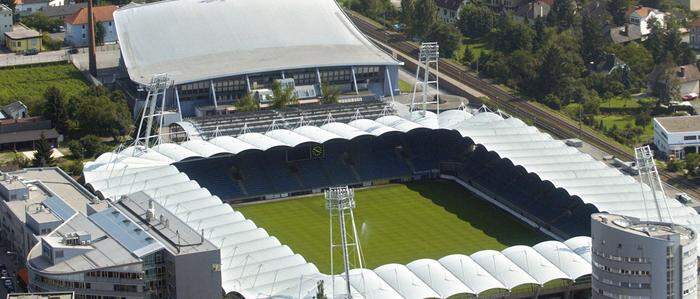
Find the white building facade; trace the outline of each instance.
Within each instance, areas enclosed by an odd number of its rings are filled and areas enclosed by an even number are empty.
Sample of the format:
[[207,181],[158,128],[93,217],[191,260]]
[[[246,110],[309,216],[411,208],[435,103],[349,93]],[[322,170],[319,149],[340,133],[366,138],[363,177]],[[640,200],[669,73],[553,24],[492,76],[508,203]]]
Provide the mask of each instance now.
[[7,5],[0,4],[0,44],[4,44],[5,33],[12,31],[13,19],[13,10],[6,6]]
[[[65,33],[64,42],[75,47],[83,47],[89,45],[89,37],[88,39],[89,30],[87,24],[87,8],[82,8],[73,15],[67,18],[65,24]],[[104,33],[103,40],[104,43],[112,43],[117,41],[117,37],[113,14],[117,7],[113,5],[106,6],[99,6],[94,8],[95,24],[102,27]]]
[[631,34],[645,36],[650,34],[651,26],[652,22],[657,21],[663,26],[665,13],[656,9],[642,6],[638,6],[633,8],[628,11],[627,15],[628,29]]
[[601,213],[591,215],[592,257],[593,272],[592,285],[593,298],[636,298],[641,299],[664,298],[697,298],[697,268],[696,235],[694,231],[687,227],[670,223],[641,221],[637,218]]
[[661,152],[668,156],[673,156],[682,159],[689,153],[696,153],[700,152],[700,116],[693,116],[658,117],[653,119],[654,131],[654,143]]

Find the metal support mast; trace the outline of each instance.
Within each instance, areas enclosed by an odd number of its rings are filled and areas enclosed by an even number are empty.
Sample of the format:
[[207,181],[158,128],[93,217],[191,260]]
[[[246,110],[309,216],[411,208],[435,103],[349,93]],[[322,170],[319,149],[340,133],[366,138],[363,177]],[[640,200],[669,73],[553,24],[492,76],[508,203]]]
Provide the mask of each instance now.
[[[160,74],[153,77],[147,87],[147,95],[144,104],[142,114],[137,133],[134,145],[142,145],[146,148],[150,147],[151,138],[156,137],[156,142],[160,144],[163,133],[164,108],[166,103],[166,91],[170,84],[169,77],[165,74]],[[155,118],[159,120],[158,127],[158,132],[156,136],[151,135],[153,124]],[[144,128],[144,121],[145,123],[145,130],[141,130]]]
[[[428,42],[426,43],[422,43],[420,47],[418,63],[416,70],[415,82],[411,101],[410,110],[414,111],[417,104],[416,99],[417,87],[420,85],[422,89],[421,103],[422,105],[421,109],[424,115],[428,104],[436,104],[436,113],[440,114],[439,104],[440,100],[439,95],[439,46],[437,42]],[[429,86],[433,86],[437,92],[434,99],[430,99],[429,90]],[[432,68],[435,72],[434,80],[430,80],[430,74]],[[420,76],[421,68],[423,71],[423,77]]]
[[[335,293],[335,280],[334,257],[336,251],[340,247],[343,260],[344,268],[343,277],[345,280],[345,287],[347,298],[351,298],[351,290],[349,272],[351,268],[363,268],[363,260],[360,243],[355,224],[353,209],[355,206],[354,191],[345,185],[344,187],[333,187],[325,191],[326,207],[329,212],[330,252],[330,266],[333,286],[332,287],[333,293]],[[347,221],[350,221],[349,225],[352,231],[348,231],[347,225]],[[337,237],[333,233],[338,229],[340,233]],[[354,258],[350,256],[354,254]],[[331,296],[335,298],[335,294]]]
[[[656,212],[659,221],[673,222],[672,214],[670,210],[659,174],[653,157],[653,153],[648,145],[641,147],[635,148],[636,165],[637,165],[639,171],[640,183],[642,190],[642,194],[645,205],[645,210],[649,209],[646,207],[647,197],[647,193],[651,193],[652,198]],[[645,183],[650,189],[650,191],[645,190]],[[664,209],[667,214],[666,218],[663,214]],[[646,218],[649,218],[648,213]]]

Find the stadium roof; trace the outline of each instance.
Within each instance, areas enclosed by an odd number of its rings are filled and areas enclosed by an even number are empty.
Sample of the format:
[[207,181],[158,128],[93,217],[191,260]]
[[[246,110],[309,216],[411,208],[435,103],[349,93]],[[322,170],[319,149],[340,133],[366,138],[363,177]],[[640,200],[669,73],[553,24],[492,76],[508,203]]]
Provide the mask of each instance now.
[[[244,151],[288,147],[310,142],[326,142],[333,139],[350,139],[358,137],[438,128],[455,130],[465,137],[545,180],[603,211],[655,221],[658,215],[645,212],[645,200],[652,198],[648,187],[641,188],[637,181],[523,122],[516,118],[505,118],[494,112],[481,112],[473,115],[463,110],[451,110],[440,114],[415,112],[402,117],[390,115],[375,119],[357,119],[347,124],[330,122],[317,127],[302,126],[291,130],[282,129],[261,133],[248,133],[235,137],[227,136],[214,138],[208,141],[192,140],[179,144],[164,144],[148,149],[130,147],[118,153],[106,153],[86,164],[84,174],[86,184],[104,198],[118,198],[122,195],[142,190],[173,211],[196,230],[204,229],[207,239],[221,248],[223,289],[227,292],[234,291],[253,297],[257,294],[298,294],[301,287],[313,288],[319,279],[331,279],[319,273],[315,266],[307,262],[253,223],[171,165],[175,162],[224,154],[238,154]],[[533,247],[515,246],[502,251],[482,251],[469,256],[448,256],[437,261],[421,260],[405,265],[386,265],[373,270],[353,270],[350,274],[354,290],[368,297],[379,296],[390,298],[407,294],[440,295],[463,293],[477,294],[492,289],[508,290],[526,284],[541,285],[553,280],[573,280],[590,273],[590,237],[576,237],[562,243],[555,241],[543,242]],[[674,200],[667,200],[675,222],[700,229],[700,218],[697,213]],[[458,279],[453,281],[431,280],[429,275],[448,272]],[[268,276],[251,279],[249,271],[258,268]],[[419,268],[428,265],[432,268],[427,273]],[[247,260],[248,267],[242,268],[247,256],[256,256]],[[269,280],[278,275],[277,282]],[[311,289],[301,289],[304,294]]]
[[166,73],[177,84],[206,80],[235,75],[315,67],[366,65],[396,65],[401,64],[373,45],[351,22],[334,0],[248,0],[228,1],[172,0],[140,5],[130,4],[116,11],[114,17],[123,58],[131,80],[146,85],[154,74]]

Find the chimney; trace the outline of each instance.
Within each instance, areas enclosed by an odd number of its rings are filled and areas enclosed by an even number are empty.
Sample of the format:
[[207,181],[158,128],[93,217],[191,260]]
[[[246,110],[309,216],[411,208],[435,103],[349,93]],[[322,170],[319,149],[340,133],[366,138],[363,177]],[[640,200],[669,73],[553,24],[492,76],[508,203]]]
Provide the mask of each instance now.
[[155,219],[155,210],[154,205],[152,200],[149,200],[149,207],[147,211],[146,216],[147,220],[149,223]]
[[95,46],[95,32],[94,28],[95,24],[93,12],[93,0],[88,0],[88,26],[89,48],[88,54],[89,64],[89,71],[92,76],[97,77],[96,57]]

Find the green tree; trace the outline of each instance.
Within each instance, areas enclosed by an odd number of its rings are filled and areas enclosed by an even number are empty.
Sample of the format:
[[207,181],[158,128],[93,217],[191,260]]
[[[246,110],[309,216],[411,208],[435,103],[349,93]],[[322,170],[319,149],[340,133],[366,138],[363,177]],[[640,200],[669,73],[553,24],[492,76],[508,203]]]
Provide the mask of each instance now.
[[541,61],[543,61],[540,66],[538,72],[538,78],[536,82],[535,90],[542,96],[552,93],[561,96],[565,87],[570,83],[580,77],[580,62],[573,56],[579,53],[575,53],[567,52],[559,46],[549,46],[543,50],[543,55]]
[[548,22],[549,24],[557,27],[561,30],[572,28],[574,26],[576,17],[575,12],[576,5],[575,1],[571,0],[558,0],[553,2],[554,3],[548,16]]
[[62,20],[55,18],[50,18],[46,16],[43,12],[37,12],[32,14],[21,17],[21,22],[25,25],[31,28],[35,29],[39,31],[52,32],[57,32],[63,24]]
[[456,25],[465,36],[473,38],[480,38],[491,32],[498,16],[488,7],[478,4],[480,3],[469,2],[459,12],[460,16]]
[[321,90],[322,94],[321,102],[324,104],[331,104],[338,103],[340,94],[340,90],[336,87],[332,86],[327,83],[324,82],[321,86]]
[[99,154],[101,154],[102,142],[98,136],[92,135],[87,135],[80,138],[79,142],[83,149],[84,157],[91,158]]
[[296,102],[296,98],[293,92],[294,91],[292,87],[283,88],[279,82],[276,81],[272,83],[273,101],[272,107],[276,109],[283,109],[287,107],[287,106]]
[[81,142],[76,140],[72,140],[67,143],[67,147],[68,147],[71,153],[71,155],[74,159],[79,160],[83,159],[85,156],[85,149],[81,143]]
[[650,32],[645,42],[646,47],[652,55],[654,59],[654,62],[658,63],[666,57],[666,46],[665,29],[662,25],[658,20],[654,19],[648,25]]
[[66,104],[61,90],[53,86],[47,88],[44,94],[44,100],[42,113],[45,118],[51,120],[57,131],[62,134],[68,134],[68,116],[65,107]]
[[522,90],[527,92],[531,90],[532,82],[536,76],[536,70],[538,63],[535,56],[530,52],[526,50],[517,50],[508,57],[508,61],[510,72],[510,77],[512,81],[512,86],[516,86]]
[[238,111],[246,112],[247,111],[255,111],[259,109],[259,107],[258,103],[250,92],[248,92],[241,98],[237,101],[236,100],[235,106]]
[[626,18],[626,13],[630,5],[630,0],[609,0],[607,4],[607,9],[612,17],[613,24],[617,26],[621,26],[625,24]]
[[31,164],[35,167],[43,167],[52,166],[55,162],[52,156],[53,149],[49,143],[46,139],[44,134],[42,133],[39,140],[36,142],[35,147],[36,152],[35,153]]
[[128,134],[132,128],[131,114],[125,100],[111,99],[108,94],[104,95],[98,88],[87,92],[77,101],[77,109],[75,113],[75,120],[78,126],[77,130],[79,135],[93,134],[99,136],[117,138],[122,135]]
[[696,153],[690,153],[685,156],[685,168],[688,172],[688,174],[693,176],[698,174],[699,169],[700,165],[700,154]]
[[604,35],[605,29],[605,20],[598,18],[598,17],[589,15],[582,18],[581,32],[581,54],[585,62],[598,61],[603,56],[605,47],[608,42],[608,37]]
[[95,31],[95,44],[98,45],[103,45],[104,43],[106,33],[104,28],[104,24],[101,22],[95,22],[94,33]]
[[473,50],[470,47],[466,46],[465,46],[461,57],[460,62],[461,63],[466,66],[468,66],[474,61],[475,57]]
[[436,4],[434,0],[417,0],[416,2],[415,11],[413,19],[414,20],[413,24],[412,33],[416,36],[422,39],[427,38],[433,28],[434,28],[438,21],[437,14],[437,8]]
[[459,31],[452,25],[440,21],[437,26],[430,34],[428,37],[431,41],[434,41],[438,43],[440,48],[440,56],[450,58],[452,57],[455,51],[461,43],[461,35]]
[[404,25],[407,29],[413,28],[413,17],[415,13],[415,0],[401,0],[400,20]]
[[635,42],[631,42],[624,46],[625,47],[617,45],[613,47],[609,47],[609,51],[611,52],[627,64],[631,72],[630,77],[631,75],[632,86],[641,87],[645,86],[648,80],[647,75],[651,72],[654,65],[654,60],[652,55],[649,50],[640,44]]
[[533,43],[533,50],[539,50],[541,46],[545,43],[546,37],[546,23],[545,18],[541,17],[539,17],[535,19],[535,20],[533,28],[534,32]]
[[518,50],[531,50],[534,36],[534,32],[531,27],[522,22],[517,21],[508,15],[500,22],[499,22],[496,30],[494,34],[495,36],[495,44],[496,48],[503,52],[508,53]]

